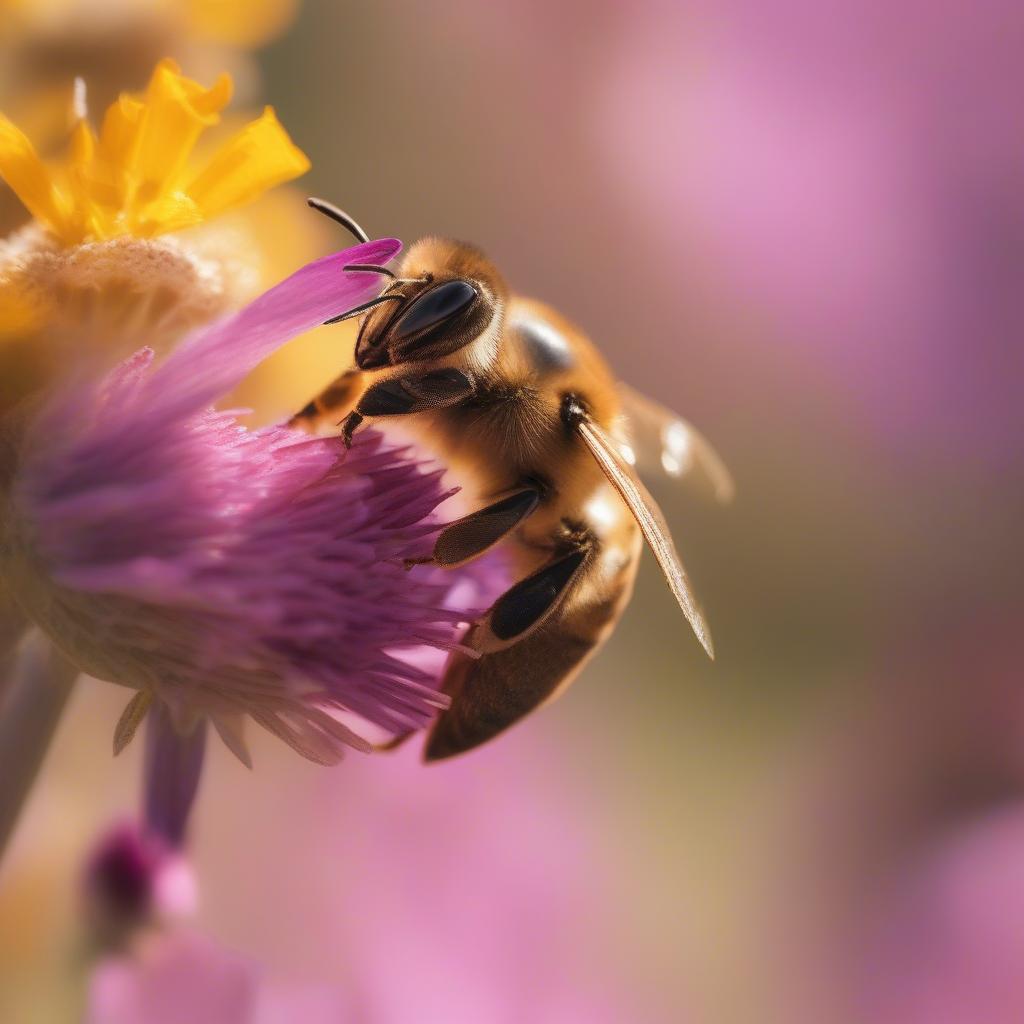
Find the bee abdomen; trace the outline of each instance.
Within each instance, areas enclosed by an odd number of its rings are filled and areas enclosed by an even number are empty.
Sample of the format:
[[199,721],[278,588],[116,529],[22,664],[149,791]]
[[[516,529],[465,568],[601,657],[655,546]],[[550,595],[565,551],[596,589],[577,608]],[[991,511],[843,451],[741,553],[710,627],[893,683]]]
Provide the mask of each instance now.
[[511,647],[473,660],[460,654],[451,665],[445,680],[445,690],[453,695],[453,706],[437,720],[426,747],[425,756],[430,761],[455,755],[486,742],[551,698],[571,680],[596,648],[596,643],[565,632],[556,621],[542,627]]

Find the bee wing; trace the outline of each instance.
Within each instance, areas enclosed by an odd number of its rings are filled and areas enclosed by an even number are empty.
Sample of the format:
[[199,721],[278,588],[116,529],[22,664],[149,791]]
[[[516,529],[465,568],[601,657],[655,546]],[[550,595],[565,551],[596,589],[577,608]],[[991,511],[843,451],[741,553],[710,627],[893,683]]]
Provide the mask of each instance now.
[[735,492],[734,482],[724,462],[706,438],[691,424],[669,409],[626,384],[619,383],[618,388],[632,443],[629,453],[624,452],[624,457],[644,475],[664,474],[673,478],[691,480],[723,504],[731,501]]
[[619,445],[605,430],[589,418],[584,418],[577,426],[580,435],[604,473],[623,499],[636,520],[645,540],[656,558],[679,605],[709,657],[714,658],[714,651],[709,628],[693,594],[690,582],[674,545],[670,532],[659,507],[637,476],[623,454]]

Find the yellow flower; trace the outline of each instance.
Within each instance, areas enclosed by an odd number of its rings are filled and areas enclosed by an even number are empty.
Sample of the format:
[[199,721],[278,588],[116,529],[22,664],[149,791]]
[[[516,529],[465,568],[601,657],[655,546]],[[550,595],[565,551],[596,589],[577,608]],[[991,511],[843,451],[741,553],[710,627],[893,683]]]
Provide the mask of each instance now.
[[[109,363],[137,347],[139,336],[160,350],[197,325],[208,322],[247,300],[260,285],[262,247],[255,242],[247,217],[221,215],[259,198],[265,191],[306,171],[309,160],[291,141],[270,108],[253,121],[236,128],[218,148],[200,137],[217,123],[231,96],[231,79],[224,74],[208,89],[182,75],[173,61],[160,61],[142,95],[123,94],[108,108],[97,133],[84,116],[78,117],[65,158],[52,164],[42,159],[24,133],[0,115],[0,173],[33,216],[32,223],[0,242],[0,416],[28,392],[45,386],[74,360],[99,358]],[[304,207],[294,199],[295,213],[304,214]]]
[[84,117],[76,125],[66,159],[56,167],[47,167],[22,131],[0,114],[0,173],[33,216],[65,246],[129,235],[143,239],[188,227],[255,198],[270,187],[304,174],[310,163],[291,141],[270,108],[230,140],[200,170],[189,169],[189,158],[201,134],[218,120],[231,95],[231,79],[223,74],[209,90],[184,77],[172,61],[159,63],[142,98],[124,94],[107,110],[98,136]]

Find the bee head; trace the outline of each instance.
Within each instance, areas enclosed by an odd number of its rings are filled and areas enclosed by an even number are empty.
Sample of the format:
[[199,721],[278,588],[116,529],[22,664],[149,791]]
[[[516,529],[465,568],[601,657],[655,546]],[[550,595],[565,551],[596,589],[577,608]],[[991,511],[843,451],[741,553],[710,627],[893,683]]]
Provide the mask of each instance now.
[[429,237],[413,245],[402,264],[400,275],[381,296],[395,296],[394,301],[385,301],[367,313],[361,325],[355,349],[355,362],[361,370],[370,370],[407,363],[439,360],[483,336],[505,304],[506,287],[495,267],[478,249],[463,243]]

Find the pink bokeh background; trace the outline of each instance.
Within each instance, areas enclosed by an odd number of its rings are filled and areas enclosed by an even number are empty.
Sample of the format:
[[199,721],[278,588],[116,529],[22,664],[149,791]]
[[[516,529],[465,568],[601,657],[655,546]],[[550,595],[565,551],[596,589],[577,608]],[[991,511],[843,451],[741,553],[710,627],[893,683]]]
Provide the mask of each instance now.
[[[663,480],[654,482],[710,617],[719,659],[703,661],[649,561],[615,637],[567,696],[484,750],[448,766],[419,768],[412,747],[389,759],[352,759],[326,773],[260,742],[252,775],[220,754],[211,759],[193,831],[203,901],[198,925],[226,947],[259,961],[278,983],[340,985],[364,1021],[624,1021],[777,1024],[1016,1022],[1024,1016],[1024,955],[1008,917],[1022,904],[1024,699],[1021,694],[1022,330],[1019,272],[1024,244],[1024,136],[1019,128],[1024,10],[1010,3],[669,2],[356,4],[306,0],[292,30],[260,54],[265,92],[315,165],[302,188],[338,201],[375,234],[448,234],[473,240],[500,262],[514,288],[556,304],[591,332],[621,376],[690,417],[719,447],[739,482],[736,505],[722,513]],[[101,825],[134,801],[136,754],[110,764],[105,747],[117,700],[91,684],[79,693],[0,884],[0,930],[23,921],[0,947],[0,1007],[44,1006],[75,939],[69,884],[45,881],[71,873]]]

